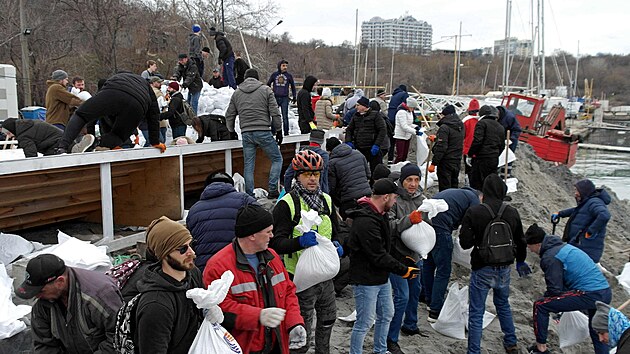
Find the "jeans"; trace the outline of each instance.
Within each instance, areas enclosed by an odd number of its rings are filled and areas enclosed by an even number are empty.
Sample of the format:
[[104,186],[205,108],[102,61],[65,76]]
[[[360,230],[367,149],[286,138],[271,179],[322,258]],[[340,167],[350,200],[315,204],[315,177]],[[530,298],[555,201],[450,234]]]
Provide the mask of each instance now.
[[283,131],[285,136],[289,135],[289,127],[288,112],[289,100],[288,96],[275,96],[276,101],[281,110],[283,126]]
[[373,353],[383,354],[387,351],[386,337],[390,322],[394,314],[394,309],[391,292],[391,286],[388,280],[386,284],[370,286],[360,285],[354,285],[355,306],[357,313],[357,318],[354,324],[351,336],[350,350],[350,354],[358,354],[362,353],[364,339],[368,331],[376,319],[374,327],[374,344]]
[[[394,315],[390,324],[387,339],[393,342],[398,342],[401,325],[407,329],[414,330],[418,328],[417,323],[418,318],[417,313],[418,306],[421,288],[420,276],[414,279],[405,279],[398,275],[390,274],[390,281],[392,285],[394,308]],[[419,269],[423,266],[420,260],[416,265]]]
[[172,131],[172,138],[175,139],[179,137],[187,135],[186,134],[187,125],[179,125],[177,126],[173,126],[171,127]]
[[[160,133],[159,140],[161,143],[165,143],[166,139],[167,127],[160,127],[159,130]],[[147,132],[148,134],[148,131]]]
[[196,114],[197,114],[198,102],[200,97],[201,91],[200,91],[193,93],[189,91],[188,96],[188,101],[195,113]]
[[315,312],[317,316],[315,334],[315,354],[326,354],[330,353],[330,339],[333,326],[336,320],[336,301],[333,280],[328,280],[317,284],[297,294],[301,314],[304,320],[307,333],[307,345],[299,349],[291,352],[304,353],[308,351],[313,334],[312,328],[314,313]]
[[506,348],[516,345],[517,341],[510,305],[508,300],[510,283],[510,265],[498,267],[487,266],[471,272],[469,291],[469,313],[468,328],[469,332],[467,353],[471,354],[480,353],[480,347],[482,335],[482,330],[483,318],[485,310],[485,304],[489,289],[493,289],[493,300],[500,323],[501,329],[504,334],[503,343]]
[[534,320],[534,333],[538,343],[545,344],[547,339],[547,333],[549,321],[549,313],[552,312],[556,313],[583,310],[587,310],[589,319],[589,330],[595,353],[600,354],[608,353],[610,348],[605,344],[599,341],[598,335],[592,327],[592,319],[596,311],[595,301],[600,301],[608,304],[611,300],[612,294],[610,287],[602,290],[586,292],[578,291],[569,291],[553,297],[544,297],[536,301],[533,308]]
[[[166,132],[167,128],[165,127],[160,127],[159,134],[159,139],[160,143],[165,143]],[[141,130],[142,133],[145,139],[145,143],[144,147],[148,147],[151,146],[149,140],[149,134],[148,130]]]
[[279,147],[271,133],[268,131],[251,131],[242,133],[242,139],[244,162],[244,175],[246,191],[249,195],[253,196],[254,182],[254,174],[256,158],[256,151],[257,147],[261,148],[265,154],[272,162],[269,174],[269,178],[268,193],[278,192],[278,186],[283,160]]
[[234,75],[234,67],[235,57],[233,53],[228,57],[228,59],[223,61],[223,77],[226,84],[228,86],[234,89],[238,88],[237,87]]
[[423,265],[422,272],[422,278],[427,302],[432,311],[441,311],[445,300],[445,295],[451,273],[453,242],[451,233],[436,229],[436,243],[433,249],[429,254]]

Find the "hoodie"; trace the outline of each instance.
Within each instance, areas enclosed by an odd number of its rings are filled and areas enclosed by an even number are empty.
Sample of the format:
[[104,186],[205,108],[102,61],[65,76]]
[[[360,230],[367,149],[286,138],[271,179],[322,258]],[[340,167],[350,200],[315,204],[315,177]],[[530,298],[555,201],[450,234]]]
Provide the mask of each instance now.
[[267,82],[267,86],[272,87],[274,95],[277,97],[289,97],[289,85],[291,89],[292,97],[296,98],[296,90],[294,80],[292,76],[289,72],[281,72],[281,64],[285,63],[289,64],[284,60],[280,60],[277,64],[277,71],[273,73],[270,77]]
[[457,114],[450,114],[438,121],[437,125],[439,128],[436,135],[436,140],[432,150],[433,153],[432,164],[438,165],[442,162],[455,161],[461,161],[463,152],[464,134],[464,126]]
[[317,79],[313,76],[307,76],[304,82],[303,86],[300,90],[297,95],[297,106],[298,110],[299,122],[304,123],[308,123],[313,122],[315,115],[311,103],[311,93],[315,84],[317,83]]
[[18,148],[23,149],[25,157],[38,157],[38,152],[44,155],[52,155],[59,141],[63,135],[63,131],[55,126],[39,120],[29,120],[10,118],[3,122],[2,127],[15,135],[18,142]]
[[235,120],[238,114],[241,132],[260,131],[270,131],[272,123],[276,131],[281,131],[281,126],[282,122],[277,103],[272,90],[256,79],[251,77],[244,80],[231,97],[229,105],[226,112],[226,121],[227,127],[230,132],[234,132]]
[[360,98],[364,96],[364,91],[361,89],[356,89],[354,92],[353,96],[347,99],[344,104],[344,109],[343,111],[344,115],[350,110],[354,108],[355,108],[357,102]]
[[175,354],[179,353],[186,354],[195,338],[203,317],[201,312],[192,300],[186,297],[186,291],[195,288],[203,288],[201,273],[196,267],[187,272],[187,276],[183,281],[179,282],[163,272],[159,262],[148,267],[136,286],[142,294],[137,304],[134,340],[139,354],[148,353],[153,354],[164,353]]
[[395,89],[389,102],[388,109],[388,117],[391,123],[395,125],[395,118],[398,108],[400,104],[406,102],[406,100],[409,96],[407,89],[405,85],[401,85]]
[[518,141],[519,137],[522,132],[522,129],[518,120],[513,112],[508,110],[502,106],[497,106],[499,113],[499,122],[505,129],[510,131],[510,141],[513,142]]

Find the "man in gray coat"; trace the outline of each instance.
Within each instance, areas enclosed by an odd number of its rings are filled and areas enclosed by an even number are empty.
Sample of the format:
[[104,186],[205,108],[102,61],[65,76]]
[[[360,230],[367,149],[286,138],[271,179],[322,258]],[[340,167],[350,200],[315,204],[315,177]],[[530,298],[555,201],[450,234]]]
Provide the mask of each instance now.
[[[235,119],[238,114],[242,138],[244,161],[244,175],[246,192],[253,197],[255,164],[256,158],[256,150],[259,146],[272,162],[269,174],[268,199],[275,199],[279,196],[278,185],[283,161],[279,146],[282,142],[283,138],[281,126],[282,122],[273,91],[259,80],[259,73],[254,69],[248,69],[245,73],[245,80],[239,86],[232,96],[226,114],[227,129],[231,132],[235,132]],[[276,135],[275,142],[273,136],[274,131]]]

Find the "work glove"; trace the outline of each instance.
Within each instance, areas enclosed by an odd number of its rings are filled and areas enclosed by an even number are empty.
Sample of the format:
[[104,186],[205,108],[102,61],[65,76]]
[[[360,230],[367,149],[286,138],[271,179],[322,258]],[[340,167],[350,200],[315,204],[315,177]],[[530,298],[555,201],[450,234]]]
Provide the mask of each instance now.
[[472,167],[472,158],[467,156],[465,159],[465,162],[467,166]]
[[352,142],[346,142],[344,143],[350,147],[350,148],[355,149],[355,147]]
[[135,145],[139,145],[140,143],[140,138],[138,133],[137,135],[135,135],[134,143]]
[[436,166],[434,164],[430,164],[428,168],[428,172],[432,173],[436,171],[435,170]]
[[281,145],[283,141],[283,135],[282,131],[278,131],[276,134],[276,141],[278,145]]
[[155,148],[159,149],[161,153],[164,153],[166,149],[166,145],[163,143],[158,143],[160,144],[151,145]]
[[432,142],[434,142],[436,138],[436,135],[432,135],[434,134],[430,135],[429,134],[428,139]]
[[592,236],[592,234],[588,232],[585,233],[585,238],[588,239],[590,239]]
[[560,216],[559,218],[559,213],[553,213],[551,216],[551,221],[552,223],[556,223],[559,222]]
[[333,241],[333,243],[335,246],[339,257],[341,258],[343,255],[343,248],[338,241]]
[[402,277],[405,279],[414,279],[419,275],[420,269],[415,267],[409,267],[408,266],[407,271]]
[[272,307],[270,308],[266,308],[261,310],[259,317],[259,321],[263,326],[273,328],[278,327],[285,318],[286,310],[281,308]]
[[309,122],[309,127],[313,130],[317,129],[316,123],[314,122]]
[[370,151],[372,156],[376,156],[380,150],[380,147],[377,145],[372,145],[371,149]]
[[334,120],[332,124],[333,128],[334,126],[335,128],[339,126],[339,122],[336,120]]
[[523,262],[517,262],[516,267],[517,272],[518,270],[519,277],[525,277],[531,274],[531,270],[527,263]]
[[303,248],[306,248],[317,245],[318,243],[316,239],[316,235],[314,231],[308,231],[298,238],[300,246]]
[[305,328],[301,325],[296,325],[289,333],[289,349],[295,350],[304,347],[306,344],[307,338],[307,334]]
[[214,305],[207,309],[207,311],[205,315],[205,318],[211,323],[222,323],[224,319],[224,317],[223,313],[221,309],[218,305]]
[[416,209],[409,214],[409,219],[412,225],[413,224],[418,224],[422,222],[422,213]]
[[422,136],[423,134],[422,130],[421,132],[421,128],[420,126],[416,126],[415,131],[416,129],[416,135],[418,136]]

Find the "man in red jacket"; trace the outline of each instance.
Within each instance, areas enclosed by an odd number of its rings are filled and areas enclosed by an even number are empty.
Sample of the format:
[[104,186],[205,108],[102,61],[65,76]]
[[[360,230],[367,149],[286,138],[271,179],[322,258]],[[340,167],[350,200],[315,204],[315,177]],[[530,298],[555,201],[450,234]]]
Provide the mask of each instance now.
[[237,215],[235,227],[235,240],[209,259],[203,274],[204,286],[209,285],[214,279],[219,279],[226,270],[230,270],[234,275],[234,281],[225,299],[220,305],[224,315],[223,325],[235,338],[245,353],[277,353],[288,354],[290,349],[298,349],[306,345],[307,336],[296,295],[296,289],[277,253],[268,247],[269,241],[273,236],[273,216],[259,205],[249,205],[240,209]]

